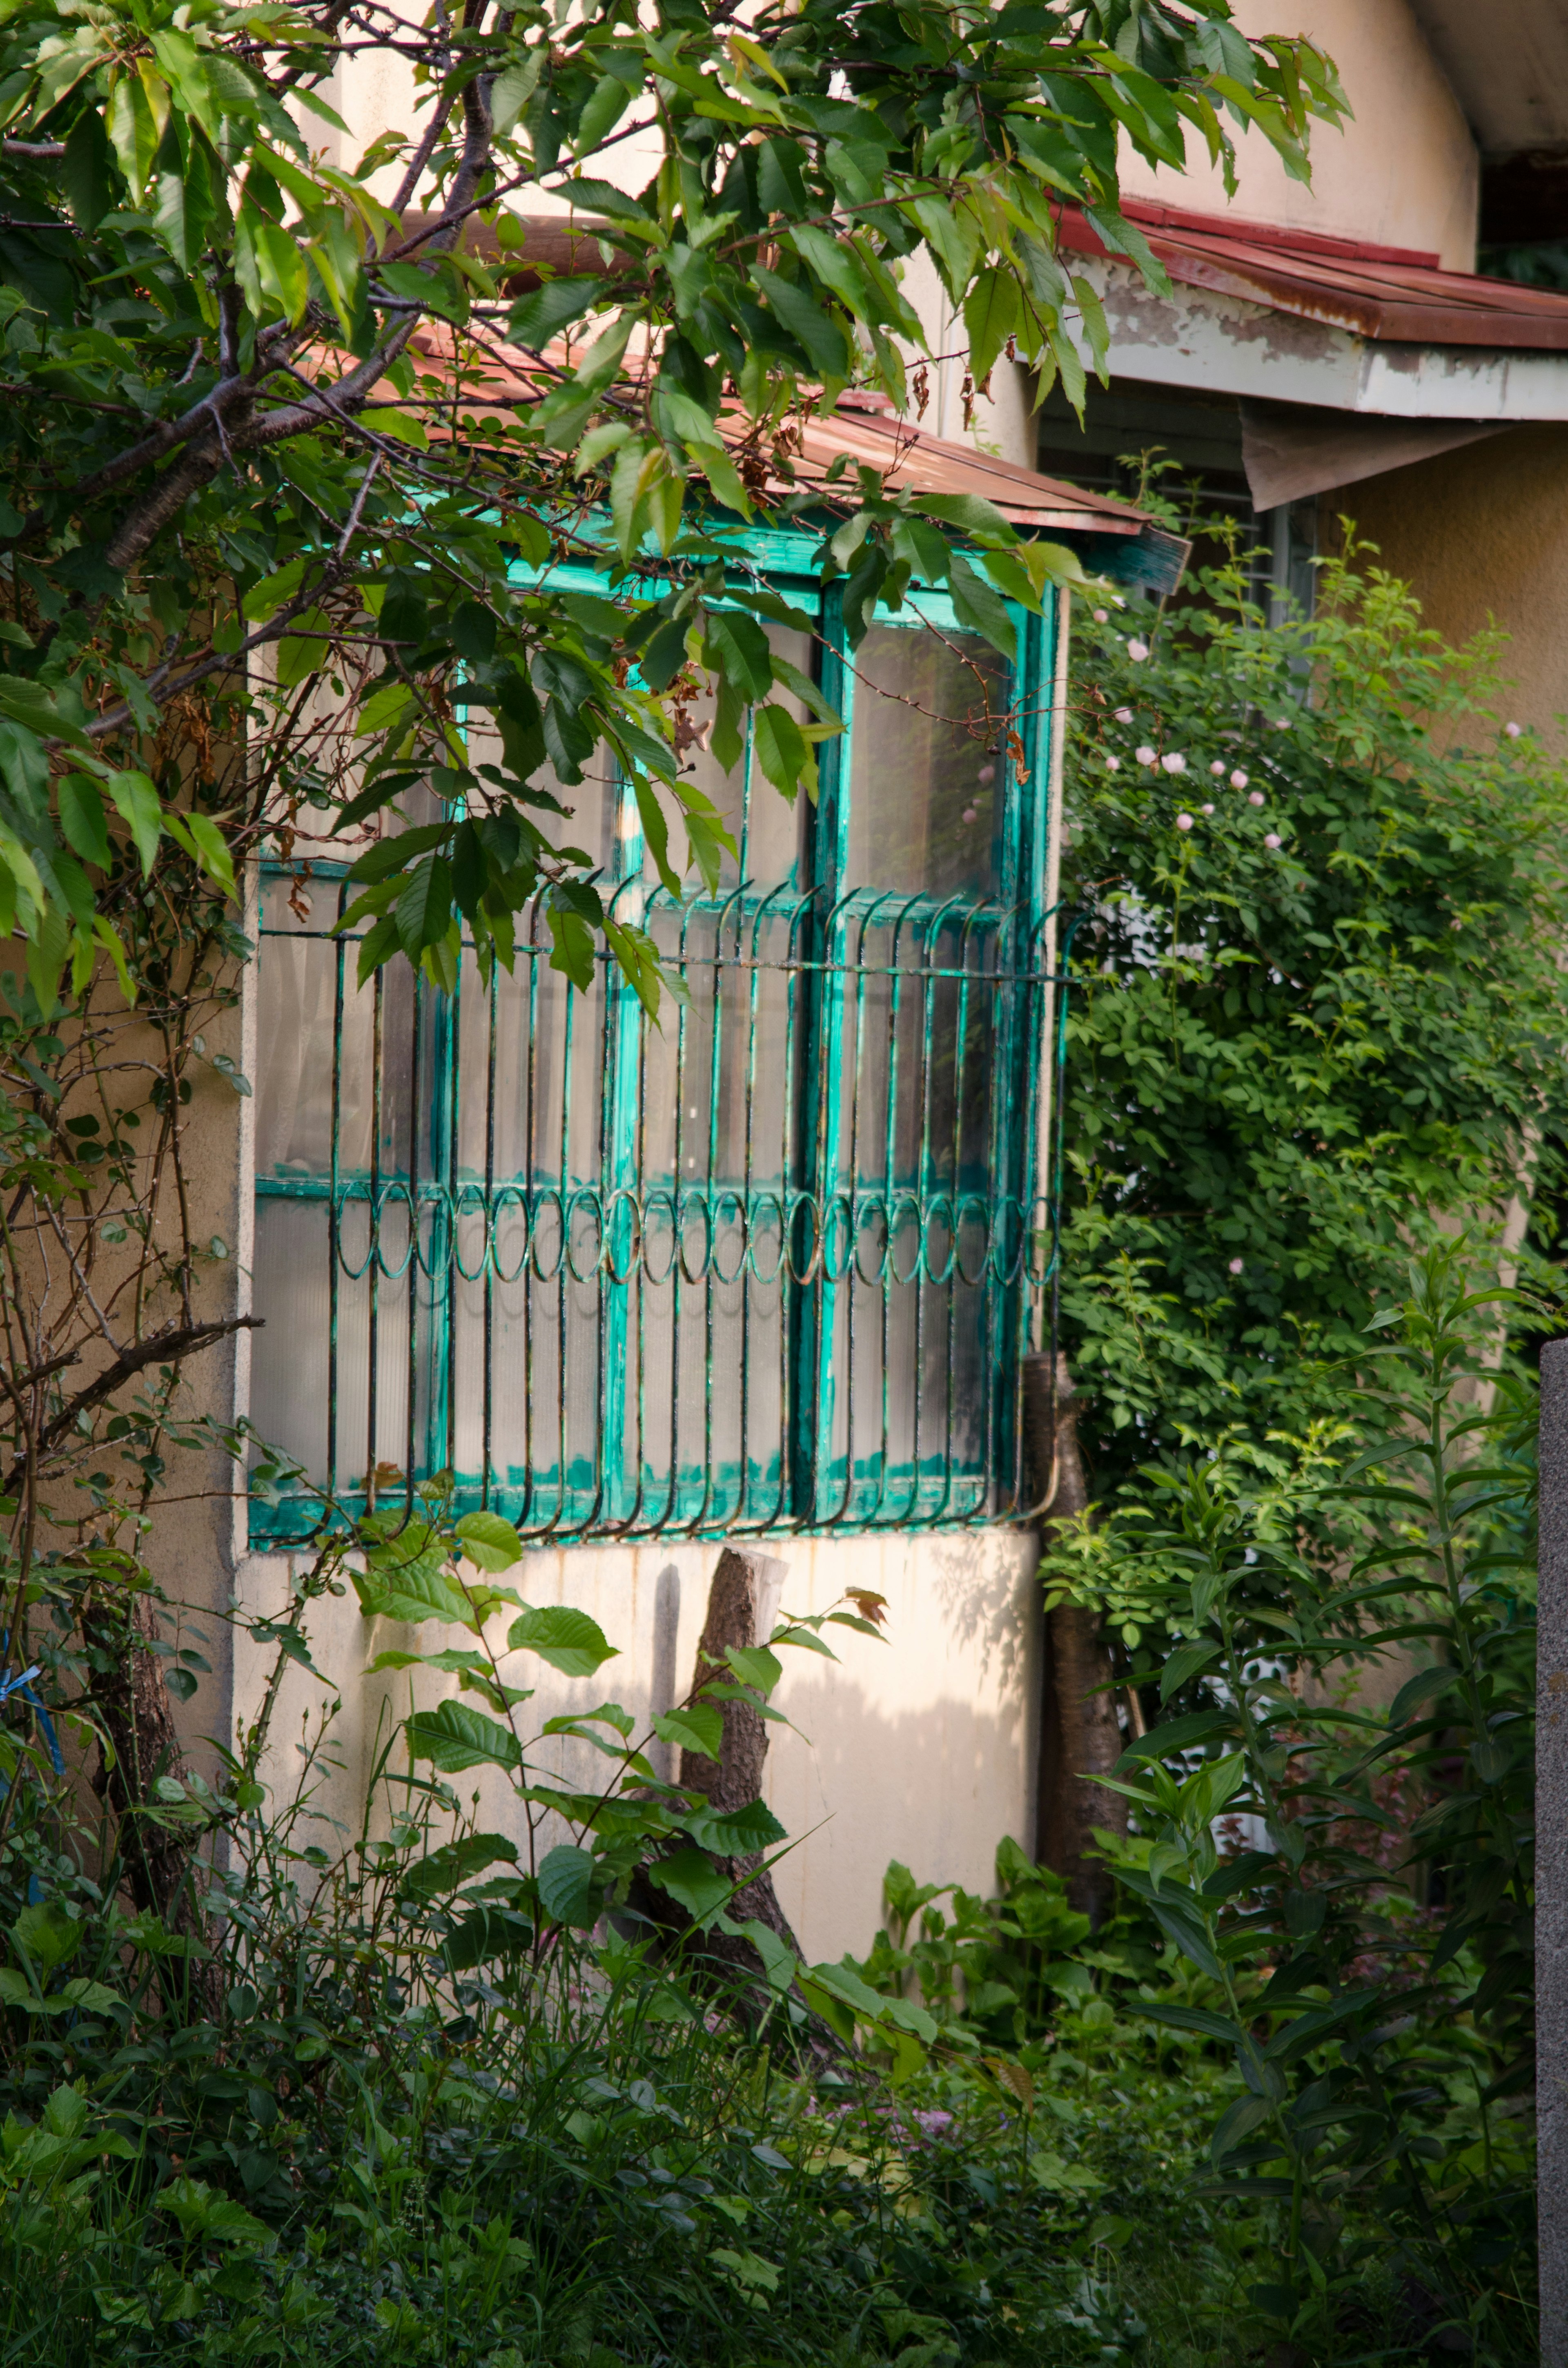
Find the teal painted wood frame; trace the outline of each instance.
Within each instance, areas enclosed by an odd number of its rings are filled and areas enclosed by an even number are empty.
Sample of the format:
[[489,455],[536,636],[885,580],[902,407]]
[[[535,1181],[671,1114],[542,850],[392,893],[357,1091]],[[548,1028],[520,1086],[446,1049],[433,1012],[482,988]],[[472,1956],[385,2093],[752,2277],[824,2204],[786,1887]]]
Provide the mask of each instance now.
[[[847,876],[858,667],[846,645],[836,591],[801,575],[810,538],[755,536],[747,558],[819,618],[821,684],[847,727],[822,748],[821,797],[802,833],[797,874],[672,900],[646,883],[634,796],[622,785],[611,891],[619,915],[647,919],[697,993],[675,1016],[673,1141],[660,1100],[668,1057],[608,961],[593,1000],[559,996],[531,930],[515,984],[482,985],[470,962],[449,1002],[419,990],[396,1013],[384,980],[357,998],[346,980],[350,950],[329,936],[338,888],[324,878],[308,929],[278,918],[275,889],[263,924],[262,994],[279,939],[330,973],[330,1042],[312,1048],[331,1070],[329,1150],[256,1175],[259,1230],[282,1208],[316,1230],[324,1268],[324,1389],[297,1393],[300,1434],[283,1443],[341,1506],[356,1507],[373,1464],[395,1468],[401,1488],[453,1469],[460,1502],[494,1506],[531,1536],[651,1536],[953,1527],[1006,1518],[1023,1504],[1017,1380],[1030,1309],[1051,1269],[1050,1179],[1034,1174],[1034,1102],[1045,1048],[1044,893],[1054,620],[1013,613],[1019,646],[1008,702],[1023,765],[1005,765],[993,893],[981,898],[886,893]],[[251,1506],[253,1542],[297,1540],[317,1517],[306,1492],[283,1486]],[[529,1140],[507,1143],[499,1071],[526,1044]],[[947,596],[927,589],[882,627],[959,632]],[[985,1140],[966,1183],[958,1133],[983,1056]],[[951,1047],[952,1142],[945,1151],[932,1119],[937,1036]],[[372,1122],[352,1160],[344,1142],[355,1061],[369,1074]],[[276,1364],[301,1343],[280,1301],[278,1354],[261,1334],[262,1397],[283,1404]],[[549,1156],[537,1074],[547,1052],[562,1074]],[[911,1172],[896,1172],[918,1085],[925,1096]],[[524,1379],[504,1402],[496,1365],[501,1337]],[[409,1106],[401,1152],[385,1112],[405,1077]],[[526,1237],[521,1291],[502,1242],[508,1229]],[[965,1269],[959,1247],[966,1224],[983,1254]]]

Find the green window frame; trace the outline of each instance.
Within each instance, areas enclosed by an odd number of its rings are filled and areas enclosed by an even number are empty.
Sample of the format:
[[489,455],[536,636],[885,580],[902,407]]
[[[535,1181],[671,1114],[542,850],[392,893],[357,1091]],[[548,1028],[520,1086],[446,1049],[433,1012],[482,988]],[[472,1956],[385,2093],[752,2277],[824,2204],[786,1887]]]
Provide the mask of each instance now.
[[[605,791],[606,897],[653,929],[687,991],[657,1030],[605,954],[588,995],[568,995],[538,915],[522,916],[515,972],[483,985],[470,952],[449,999],[396,971],[355,992],[355,941],[331,934],[349,894],[340,867],[264,868],[258,972],[262,1045],[256,1162],[252,1419],[310,1478],[256,1485],[248,1511],[253,1549],[298,1544],[320,1521],[319,1490],[349,1510],[450,1471],[461,1507],[491,1506],[532,1540],[964,1528],[1017,1516],[1026,1504],[1017,1371],[1054,1262],[1038,1116],[1052,1011],[1047,814],[1056,618],[1011,609],[1018,656],[1011,669],[964,631],[945,592],[919,590],[851,654],[835,589],[810,573],[812,537],[768,532],[747,539],[750,564],[814,620],[818,680],[846,728],[821,746],[819,801],[799,815],[791,862],[778,860],[787,809],[745,754],[732,795],[741,849],[735,879],[674,899],[648,879],[634,792],[622,781]],[[875,684],[877,666],[892,678],[1001,677],[1008,735],[977,751],[932,700]],[[950,773],[980,755],[992,772],[954,823]],[[553,568],[551,583],[603,591],[591,571]]]

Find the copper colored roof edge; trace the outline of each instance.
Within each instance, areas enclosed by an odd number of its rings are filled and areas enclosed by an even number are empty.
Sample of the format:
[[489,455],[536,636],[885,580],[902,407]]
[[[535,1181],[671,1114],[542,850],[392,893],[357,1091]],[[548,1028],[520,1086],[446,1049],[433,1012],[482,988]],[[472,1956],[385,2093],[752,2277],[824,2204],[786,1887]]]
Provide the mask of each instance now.
[[[831,461],[844,453],[881,471],[895,490],[909,484],[932,495],[971,493],[987,500],[1014,526],[1134,539],[1155,528],[1155,521],[1131,505],[934,435],[890,410],[869,407],[867,396],[855,393],[827,419],[812,416],[801,424],[801,450],[793,461],[797,482],[772,476],[768,490],[778,495],[820,484]],[[458,396],[461,411],[472,416],[501,414],[536,397],[541,369],[531,356],[495,341],[473,363],[474,381]],[[453,331],[426,324],[413,339],[420,366],[436,372],[455,367]],[[744,442],[745,431],[734,416],[722,412],[718,422],[724,443],[733,450]],[[375,390],[375,400],[396,404],[396,392],[384,382]],[[838,488],[822,488],[830,499]]]
[[[1256,242],[1246,230],[1187,216],[1179,231],[1144,222],[1150,244],[1174,279],[1350,329],[1373,340],[1551,351],[1568,349],[1568,295],[1431,268],[1426,261],[1396,266],[1345,242],[1342,258],[1332,252],[1336,243],[1318,238],[1312,248]],[[1066,210],[1062,222],[1062,243],[1076,252],[1106,257],[1111,251],[1077,210]]]

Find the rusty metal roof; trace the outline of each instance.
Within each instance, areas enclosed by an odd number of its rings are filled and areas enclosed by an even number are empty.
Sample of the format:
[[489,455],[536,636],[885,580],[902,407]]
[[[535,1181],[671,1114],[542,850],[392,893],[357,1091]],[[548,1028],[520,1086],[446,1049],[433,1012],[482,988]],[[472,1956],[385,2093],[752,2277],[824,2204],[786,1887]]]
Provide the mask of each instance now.
[[[1091,566],[1118,578],[1169,591],[1178,580],[1189,546],[1133,506],[929,434],[875,393],[846,393],[831,417],[791,416],[784,435],[763,448],[747,478],[772,499],[820,488],[825,504],[845,507],[858,496],[856,484],[828,483],[828,469],[842,457],[879,471],[891,492],[979,495],[1023,531],[1067,539]],[[538,400],[557,377],[530,354],[487,336],[481,344],[461,343],[445,324],[426,320],[410,341],[415,366],[449,381],[460,377],[460,393],[427,423],[437,438],[459,432],[459,422],[505,415]],[[721,412],[718,425],[726,443],[744,459],[749,426],[738,408]],[[375,391],[377,402],[397,403],[396,390],[386,381]],[[551,359],[565,359],[563,349],[551,348]]]
[[[1568,294],[1439,268],[1436,256],[1363,244],[1128,199],[1124,214],[1142,230],[1174,282],[1264,303],[1281,312],[1340,326],[1374,341],[1568,352]],[[1078,254],[1104,256],[1110,251],[1080,212],[1070,210],[1062,218],[1062,245]]]

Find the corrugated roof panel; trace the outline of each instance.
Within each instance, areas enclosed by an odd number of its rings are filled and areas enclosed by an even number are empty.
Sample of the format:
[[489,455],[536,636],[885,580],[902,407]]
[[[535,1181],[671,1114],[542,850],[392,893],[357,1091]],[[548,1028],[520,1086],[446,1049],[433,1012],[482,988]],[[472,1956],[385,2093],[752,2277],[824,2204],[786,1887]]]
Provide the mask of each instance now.
[[[1339,325],[1375,341],[1568,352],[1568,294],[1439,269],[1433,258],[1261,225],[1182,213],[1173,209],[1128,201],[1124,211],[1142,228],[1174,281],[1267,304],[1276,310]],[[1105,256],[1109,250],[1081,214],[1069,211],[1062,222],[1062,245],[1078,253]]]

